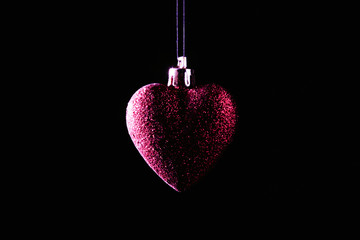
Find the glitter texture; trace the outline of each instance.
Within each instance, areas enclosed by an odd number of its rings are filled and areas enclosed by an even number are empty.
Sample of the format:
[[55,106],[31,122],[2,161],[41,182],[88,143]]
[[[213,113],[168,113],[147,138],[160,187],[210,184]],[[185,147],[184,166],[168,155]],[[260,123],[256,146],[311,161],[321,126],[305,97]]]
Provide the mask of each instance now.
[[155,83],[142,87],[133,95],[128,104],[127,109],[126,120],[129,134],[136,147],[146,162],[157,174],[160,178],[177,191],[185,191],[202,177],[214,164],[225,148],[231,141],[235,132],[235,127],[237,119],[235,104],[230,95],[220,85],[212,84],[190,88],[167,86]]

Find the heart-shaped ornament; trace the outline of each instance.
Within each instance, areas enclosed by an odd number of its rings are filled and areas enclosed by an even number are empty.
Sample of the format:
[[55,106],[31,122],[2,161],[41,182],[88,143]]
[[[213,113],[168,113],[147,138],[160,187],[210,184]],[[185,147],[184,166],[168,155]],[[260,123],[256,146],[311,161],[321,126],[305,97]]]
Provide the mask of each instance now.
[[179,80],[178,76],[173,77],[169,70],[169,86],[157,83],[147,85],[139,89],[132,97],[127,105],[126,121],[129,134],[134,144],[146,162],[157,174],[160,178],[177,191],[184,191],[188,189],[208,172],[231,141],[235,132],[235,127],[237,120],[235,102],[227,91],[219,85],[211,84],[200,86],[192,86],[188,78],[182,86],[173,79]]

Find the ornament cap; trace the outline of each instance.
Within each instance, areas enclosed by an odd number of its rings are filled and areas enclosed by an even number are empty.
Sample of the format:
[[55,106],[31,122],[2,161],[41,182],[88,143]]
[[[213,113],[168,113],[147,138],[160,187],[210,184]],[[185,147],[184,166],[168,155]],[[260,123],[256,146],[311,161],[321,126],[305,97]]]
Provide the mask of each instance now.
[[178,64],[177,68],[170,68],[168,74],[168,86],[181,87],[179,86],[188,87],[193,87],[195,84],[194,74],[194,70],[185,68],[187,67],[187,58],[183,56],[178,58]]

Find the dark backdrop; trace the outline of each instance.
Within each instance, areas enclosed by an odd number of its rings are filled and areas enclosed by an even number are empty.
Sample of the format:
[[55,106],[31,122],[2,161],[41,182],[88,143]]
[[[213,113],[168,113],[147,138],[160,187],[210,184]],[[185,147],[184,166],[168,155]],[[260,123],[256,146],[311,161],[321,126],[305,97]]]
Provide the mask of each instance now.
[[55,6],[38,18],[40,28],[33,27],[45,36],[37,41],[44,51],[42,67],[54,84],[48,95],[59,93],[56,108],[61,110],[53,116],[57,123],[50,127],[60,135],[50,149],[47,173],[53,181],[47,182],[59,209],[86,221],[102,222],[109,227],[119,226],[121,221],[132,224],[153,222],[156,215],[162,224],[174,225],[174,219],[186,218],[187,223],[195,224],[205,220],[215,227],[217,223],[235,217],[248,222],[255,219],[269,219],[280,214],[311,219],[313,215],[332,214],[327,210],[333,205],[344,207],[353,200],[359,186],[355,180],[359,166],[356,161],[341,150],[335,120],[340,113],[336,95],[328,89],[337,77],[338,71],[331,63],[338,53],[337,39],[347,32],[334,12],[328,13],[329,6],[325,5],[286,3],[288,4],[228,2],[187,1],[187,54],[189,67],[196,70],[197,83],[204,84],[212,82],[222,85],[234,96],[239,108],[239,123],[234,142],[224,154],[217,165],[202,181],[187,192],[177,193],[169,187],[149,168],[135,148],[127,132],[125,117],[127,103],[136,90],[149,83],[157,82],[166,84],[168,68],[176,64],[175,40],[175,1],[121,1],[117,3],[91,3]]

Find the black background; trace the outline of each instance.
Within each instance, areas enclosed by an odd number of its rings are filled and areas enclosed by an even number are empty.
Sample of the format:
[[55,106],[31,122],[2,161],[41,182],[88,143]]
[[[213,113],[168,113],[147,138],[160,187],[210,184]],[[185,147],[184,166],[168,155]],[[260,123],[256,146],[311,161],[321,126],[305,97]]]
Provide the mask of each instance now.
[[231,2],[187,1],[187,54],[189,67],[195,70],[198,84],[217,83],[229,90],[238,104],[239,124],[234,141],[211,172],[188,192],[178,193],[165,184],[147,165],[135,148],[127,132],[125,117],[127,103],[136,90],[149,83],[157,82],[166,84],[168,68],[176,64],[175,40],[175,1],[121,1],[117,3],[54,4],[33,14],[30,22],[23,22],[26,39],[33,39],[29,44],[31,55],[39,56],[32,70],[42,79],[48,80],[44,94],[55,101],[48,103],[45,98],[40,100],[45,106],[46,118],[45,159],[38,164],[40,191],[46,198],[39,201],[49,205],[50,216],[55,211],[70,222],[104,224],[110,229],[124,230],[124,226],[149,226],[168,227],[178,232],[194,228],[201,222],[207,223],[207,231],[221,222],[231,223],[230,227],[239,227],[245,221],[249,226],[258,221],[272,222],[274,218],[314,220],[318,217],[331,216],[336,211],[345,211],[353,203],[359,187],[356,180],[359,166],[355,158],[346,153],[339,135],[343,129],[337,127],[337,120],[342,113],[337,94],[342,90],[332,91],[342,71],[333,63],[343,49],[339,47],[350,34],[344,19],[340,17],[336,6],[294,3]]

